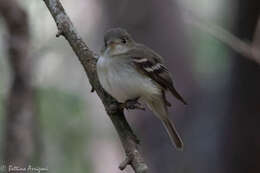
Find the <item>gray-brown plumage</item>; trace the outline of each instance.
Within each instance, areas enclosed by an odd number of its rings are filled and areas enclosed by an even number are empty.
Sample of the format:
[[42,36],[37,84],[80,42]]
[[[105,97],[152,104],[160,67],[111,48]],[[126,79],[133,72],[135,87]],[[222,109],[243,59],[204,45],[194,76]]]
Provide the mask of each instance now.
[[149,108],[162,122],[168,133],[170,138],[177,148],[182,149],[183,145],[182,141],[175,128],[174,124],[169,120],[167,106],[171,105],[166,99],[165,92],[169,91],[179,100],[183,103],[186,104],[184,100],[174,87],[170,74],[165,65],[162,57],[152,50],[144,45],[136,43],[132,38],[125,30],[118,28],[108,31],[104,36],[105,46],[102,51],[97,64],[97,70],[99,79],[104,89],[116,99],[122,103],[138,98],[141,102],[146,104]]

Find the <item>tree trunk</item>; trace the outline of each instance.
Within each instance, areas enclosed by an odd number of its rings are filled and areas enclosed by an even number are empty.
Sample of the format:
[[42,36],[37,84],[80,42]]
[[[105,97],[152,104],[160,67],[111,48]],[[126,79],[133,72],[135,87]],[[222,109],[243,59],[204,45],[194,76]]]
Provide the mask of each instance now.
[[30,39],[28,18],[26,13],[15,0],[1,0],[0,5],[0,13],[3,17],[7,26],[8,38],[6,42],[8,49],[8,58],[11,68],[11,74],[12,80],[6,104],[5,142],[4,151],[4,162],[7,166],[10,165],[22,167],[28,166],[29,162],[32,158],[34,147],[34,143],[33,139],[34,135],[34,128],[35,108],[34,91],[31,84],[32,61],[29,55]]
[[[260,137],[259,133],[260,125],[260,105],[259,101],[260,95],[260,66],[257,64],[242,57],[238,54],[234,54],[234,66],[232,78],[232,91],[231,100],[230,115],[226,132],[227,132],[225,143],[226,148],[225,155],[228,156],[224,160],[226,167],[226,173],[230,172],[243,173],[247,172],[254,173],[260,172],[259,157],[260,159]],[[247,40],[252,41],[260,12],[260,0],[245,1],[243,0],[238,0],[237,22],[235,28],[236,35],[243,40]]]

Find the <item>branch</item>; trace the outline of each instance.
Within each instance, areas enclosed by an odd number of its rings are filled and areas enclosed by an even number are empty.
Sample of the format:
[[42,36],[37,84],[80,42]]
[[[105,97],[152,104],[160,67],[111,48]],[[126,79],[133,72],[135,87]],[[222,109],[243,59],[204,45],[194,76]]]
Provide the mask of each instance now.
[[[230,48],[244,56],[244,57],[249,59],[255,62],[260,65],[260,51],[258,45],[253,44],[249,44],[243,41],[231,33],[230,33],[221,27],[208,22],[200,18],[188,11],[185,11],[184,14],[186,13],[185,18],[185,22],[186,22],[191,25],[200,29],[200,30],[209,34],[226,45],[230,47]],[[258,27],[256,28],[256,32],[259,32],[260,18],[258,21]]]
[[73,50],[76,55],[83,66],[88,77],[90,83],[100,98],[105,107],[106,111],[113,123],[117,131],[126,154],[126,160],[120,164],[120,169],[123,170],[129,163],[132,167],[136,173],[142,173],[146,172],[148,168],[138,148],[139,143],[131,128],[126,120],[122,109],[119,108],[119,103],[104,91],[99,82],[96,71],[96,67],[97,55],[92,52],[83,41],[77,32],[59,0],[44,0],[45,3],[53,17],[57,25],[58,29],[57,37],[63,35],[69,43]]

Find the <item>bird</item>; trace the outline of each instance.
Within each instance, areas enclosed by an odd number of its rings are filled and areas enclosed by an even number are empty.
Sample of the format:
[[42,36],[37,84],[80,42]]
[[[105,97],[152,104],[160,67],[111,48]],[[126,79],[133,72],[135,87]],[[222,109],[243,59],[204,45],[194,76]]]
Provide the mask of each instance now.
[[145,109],[142,105],[146,105],[161,122],[165,128],[172,143],[177,149],[182,150],[184,145],[180,136],[177,131],[173,122],[169,118],[168,113],[168,109],[171,105],[166,98],[166,92],[169,92],[186,106],[186,102],[174,87],[171,75],[165,64],[164,59],[157,53],[150,48],[142,44],[136,42],[126,30],[121,28],[112,28],[107,31],[104,36],[104,45],[102,49],[96,65],[98,78],[101,85],[105,91],[122,104],[123,108],[130,109]]

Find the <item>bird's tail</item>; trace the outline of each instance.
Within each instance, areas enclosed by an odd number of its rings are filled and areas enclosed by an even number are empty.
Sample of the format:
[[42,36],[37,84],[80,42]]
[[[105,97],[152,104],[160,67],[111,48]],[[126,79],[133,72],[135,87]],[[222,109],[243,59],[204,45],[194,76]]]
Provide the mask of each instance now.
[[176,129],[174,124],[172,123],[168,117],[168,113],[167,108],[165,104],[162,99],[154,100],[153,98],[153,101],[148,101],[147,104],[148,106],[155,115],[160,119],[166,130],[168,134],[171,141],[176,148],[182,150],[183,148],[183,143]]
[[173,123],[171,123],[171,122],[168,118],[164,120],[162,120],[162,122],[166,130],[167,131],[170,138],[173,144],[175,144],[176,148],[182,150],[183,148],[183,143],[178,133],[177,132]]

